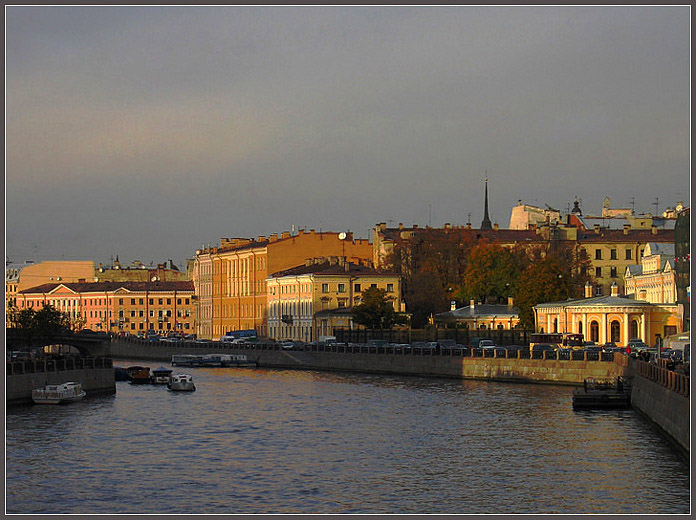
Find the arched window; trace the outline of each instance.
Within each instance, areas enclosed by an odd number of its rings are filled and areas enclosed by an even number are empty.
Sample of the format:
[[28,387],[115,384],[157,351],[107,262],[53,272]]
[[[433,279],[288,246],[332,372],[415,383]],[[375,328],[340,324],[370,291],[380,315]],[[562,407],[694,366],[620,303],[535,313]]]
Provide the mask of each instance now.
[[553,332],[558,332],[558,319],[556,318],[554,318],[553,325]]
[[631,321],[630,330],[630,338],[628,339],[632,339],[639,338],[638,331],[638,322],[637,320],[633,320]]
[[610,325],[611,339],[612,342],[616,343],[620,343],[621,339],[620,340],[621,327],[619,321],[615,320],[613,320]]
[[596,321],[592,321],[590,324],[590,341],[598,342],[599,340],[599,323]]
[[583,332],[583,325],[582,321],[579,321],[578,324],[578,333],[582,334]]
[[502,324],[498,324],[497,327],[498,330],[503,330],[503,328],[504,328]]

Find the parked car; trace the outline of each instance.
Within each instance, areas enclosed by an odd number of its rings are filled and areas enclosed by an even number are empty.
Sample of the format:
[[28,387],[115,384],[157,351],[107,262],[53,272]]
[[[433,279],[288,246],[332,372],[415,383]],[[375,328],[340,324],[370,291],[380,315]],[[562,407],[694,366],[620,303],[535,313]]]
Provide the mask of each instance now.
[[293,341],[289,340],[284,340],[279,343],[280,347],[285,350],[291,350],[295,348],[295,344]]
[[498,348],[496,344],[491,340],[486,339],[482,339],[478,344],[478,348],[480,348],[486,350],[494,349]]

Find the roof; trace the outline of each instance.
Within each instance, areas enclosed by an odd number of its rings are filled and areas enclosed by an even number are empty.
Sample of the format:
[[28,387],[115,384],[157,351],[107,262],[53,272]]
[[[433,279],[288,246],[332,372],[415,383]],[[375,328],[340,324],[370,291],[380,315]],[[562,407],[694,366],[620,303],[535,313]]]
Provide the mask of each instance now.
[[455,310],[437,314],[436,317],[443,319],[470,319],[490,317],[518,317],[519,313],[519,309],[515,306],[492,304],[482,304],[473,306],[467,306],[455,309]]
[[646,246],[645,255],[656,255],[675,256],[675,247],[674,243],[663,243],[649,242]]
[[[349,262],[345,264],[332,263],[328,262],[314,263],[308,265],[304,264],[271,274],[270,277],[298,276],[307,274],[324,275],[344,275],[348,274],[352,275],[371,276],[399,276],[392,273],[379,271],[371,267],[366,266]],[[345,269],[347,264],[348,270]]]
[[20,294],[42,294],[49,293],[62,286],[76,293],[105,292],[113,292],[119,289],[123,289],[127,291],[138,292],[150,291],[151,292],[171,292],[175,291],[190,292],[194,292],[194,286],[192,281],[160,281],[156,282],[80,282],[50,283],[30,288],[20,291]]
[[652,304],[648,302],[640,300],[635,300],[630,298],[615,296],[598,296],[596,297],[553,302],[542,303],[533,307],[538,308],[565,307],[576,307],[599,306],[611,307],[624,306],[652,306]]

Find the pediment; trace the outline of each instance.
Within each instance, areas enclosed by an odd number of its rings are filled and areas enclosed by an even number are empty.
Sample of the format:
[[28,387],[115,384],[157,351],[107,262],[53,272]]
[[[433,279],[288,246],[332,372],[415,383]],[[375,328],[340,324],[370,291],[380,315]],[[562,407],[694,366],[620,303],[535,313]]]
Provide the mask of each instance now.
[[58,284],[55,288],[51,290],[48,294],[55,295],[74,295],[78,293],[64,284]]

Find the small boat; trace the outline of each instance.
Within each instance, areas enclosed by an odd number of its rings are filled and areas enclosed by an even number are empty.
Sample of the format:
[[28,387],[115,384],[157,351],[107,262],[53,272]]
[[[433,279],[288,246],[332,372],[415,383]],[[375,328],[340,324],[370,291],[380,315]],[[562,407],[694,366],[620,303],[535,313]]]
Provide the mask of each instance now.
[[220,354],[221,360],[221,367],[254,367],[259,366],[257,362],[248,360],[247,356],[243,354]]
[[151,383],[156,384],[168,384],[169,380],[172,373],[172,369],[169,369],[164,367],[160,367],[156,369],[152,369],[150,373],[150,377]]
[[171,361],[172,366],[197,367],[202,365],[202,361],[204,356],[200,355],[186,354],[182,354],[178,355],[173,355]]
[[76,382],[66,382],[61,384],[51,385],[47,385],[43,388],[32,390],[32,399],[35,404],[56,404],[67,403],[80,400],[87,394],[82,388],[80,383]]
[[130,381],[130,376],[127,369],[126,369],[122,367],[114,366],[114,369],[115,381]]
[[191,376],[187,374],[175,374],[170,377],[167,384],[167,388],[172,391],[195,391],[196,389],[195,385]]
[[593,378],[588,378],[584,380],[583,388],[574,390],[572,401],[574,409],[580,408],[585,409],[630,408],[631,400],[631,388],[627,381],[620,377],[613,381],[598,381]]
[[127,367],[128,374],[130,378],[130,384],[150,384],[150,367],[135,366]]

